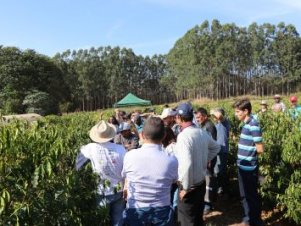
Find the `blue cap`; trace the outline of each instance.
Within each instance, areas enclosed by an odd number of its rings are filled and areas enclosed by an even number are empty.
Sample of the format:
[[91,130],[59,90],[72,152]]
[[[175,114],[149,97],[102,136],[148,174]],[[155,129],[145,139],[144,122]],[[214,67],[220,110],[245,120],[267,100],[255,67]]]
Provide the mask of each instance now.
[[179,115],[186,117],[193,117],[193,109],[191,105],[192,104],[186,103],[181,103],[176,109],[176,114]]

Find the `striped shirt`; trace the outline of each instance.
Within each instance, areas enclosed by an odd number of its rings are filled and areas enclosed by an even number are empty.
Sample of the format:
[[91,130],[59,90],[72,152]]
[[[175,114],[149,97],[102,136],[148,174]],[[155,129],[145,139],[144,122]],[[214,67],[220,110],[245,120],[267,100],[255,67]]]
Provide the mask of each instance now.
[[256,143],[262,143],[262,133],[261,129],[257,120],[252,117],[250,117],[243,125],[241,129],[241,132],[239,141],[238,146],[238,157],[237,164],[240,169],[249,171],[254,170],[257,166],[258,159],[257,156]]

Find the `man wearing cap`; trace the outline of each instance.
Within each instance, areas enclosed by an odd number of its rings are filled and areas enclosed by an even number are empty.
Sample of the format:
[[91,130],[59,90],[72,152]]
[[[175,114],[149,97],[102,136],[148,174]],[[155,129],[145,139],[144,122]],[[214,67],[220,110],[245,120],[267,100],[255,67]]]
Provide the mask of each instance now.
[[259,112],[260,113],[266,113],[268,110],[268,104],[266,100],[262,100],[260,104],[261,108]]
[[301,107],[299,104],[298,106],[298,101],[297,96],[291,96],[290,98],[291,108],[289,109],[289,113],[292,119],[296,119],[300,114],[301,116]]
[[274,100],[275,102],[273,106],[272,105],[272,110],[275,112],[284,112],[286,108],[283,102],[281,102],[281,96],[277,94],[275,95],[274,96]]
[[129,123],[125,122],[123,122],[123,124],[122,122],[119,128],[120,132],[120,133],[116,135],[114,139],[114,143],[123,145],[125,147],[127,151],[138,148],[139,144],[139,141],[137,136],[131,132],[131,126]]
[[164,108],[160,117],[163,121],[165,125],[166,126],[172,129],[172,130],[177,137],[178,133],[179,135],[180,129],[179,125],[176,124],[175,119],[176,111],[170,108]]
[[202,130],[192,123],[193,117],[193,109],[191,105],[187,103],[182,103],[177,108],[176,121],[180,126],[182,130],[178,136],[176,146],[176,156],[179,162],[179,187],[178,220],[181,226],[189,226],[191,225],[196,226],[203,225],[203,220],[200,215],[200,211],[203,211],[204,207],[205,183],[205,178],[208,160],[209,162],[216,156],[220,149],[220,147],[207,132]]
[[125,203],[122,197],[123,184],[123,180],[121,176],[121,173],[123,165],[123,161],[126,151],[123,146],[110,142],[110,141],[114,139],[116,132],[115,126],[102,120],[91,129],[89,135],[93,143],[82,146],[76,160],[76,170],[78,170],[89,160],[91,161],[93,170],[100,178],[100,182],[98,186],[98,201],[99,205],[104,206],[109,205],[111,225],[118,226],[123,225],[122,213],[125,207]]
[[131,226],[154,225],[162,225],[166,226],[173,225],[173,211],[170,205],[170,191],[172,183],[176,182],[178,177],[178,162],[175,156],[169,155],[163,151],[162,144],[165,134],[165,129],[163,121],[158,117],[151,117],[146,120],[142,133],[142,136],[144,140],[142,147],[126,153],[124,160],[124,164],[122,174],[126,181],[124,193],[124,197],[127,198],[127,207],[124,213],[125,220],[125,224]]

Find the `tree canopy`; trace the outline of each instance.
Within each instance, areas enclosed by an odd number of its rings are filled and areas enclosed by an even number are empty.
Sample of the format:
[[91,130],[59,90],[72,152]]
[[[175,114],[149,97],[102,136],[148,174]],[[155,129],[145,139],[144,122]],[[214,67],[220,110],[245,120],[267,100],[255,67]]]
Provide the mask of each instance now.
[[56,54],[53,58],[37,53],[33,50],[21,50],[15,47],[8,47],[0,46],[0,108],[2,113],[23,113],[32,109],[22,103],[37,92],[39,98],[48,94],[52,104],[52,110],[47,113],[57,113],[58,111],[91,110],[110,107],[129,92],[134,93],[143,99],[151,100],[153,104],[165,103],[180,100],[186,98],[197,98],[204,97],[217,99],[247,94],[266,95],[277,93],[287,94],[300,90],[301,74],[301,39],[294,25],[281,23],[277,25],[266,23],[259,25],[255,22],[247,27],[239,27],[233,23],[221,24],[218,20],[214,20],[210,23],[205,21],[189,30],[180,38],[166,55],[143,56],[135,54],[132,49],[108,46],[88,49],[68,50]]

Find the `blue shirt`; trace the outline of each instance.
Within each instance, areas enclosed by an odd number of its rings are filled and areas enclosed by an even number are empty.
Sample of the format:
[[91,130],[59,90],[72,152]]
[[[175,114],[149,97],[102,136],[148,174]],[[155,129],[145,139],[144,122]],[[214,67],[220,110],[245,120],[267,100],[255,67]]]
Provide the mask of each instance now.
[[238,145],[238,157],[237,164],[240,169],[249,171],[254,170],[257,166],[258,162],[256,146],[256,143],[261,143],[262,141],[262,131],[257,120],[252,117],[251,117],[242,125],[240,137]]
[[299,105],[298,105],[294,108],[289,109],[289,113],[292,119],[296,119],[300,114],[301,116],[301,106]]

